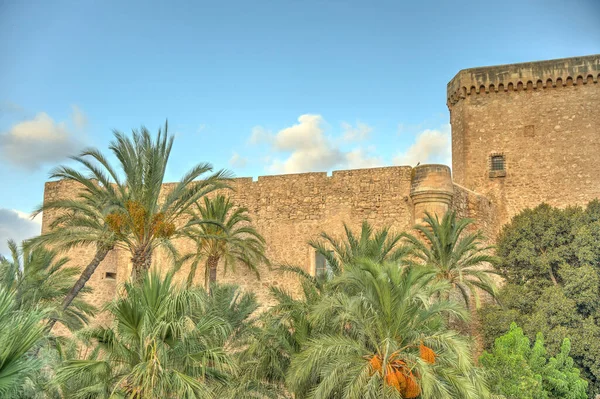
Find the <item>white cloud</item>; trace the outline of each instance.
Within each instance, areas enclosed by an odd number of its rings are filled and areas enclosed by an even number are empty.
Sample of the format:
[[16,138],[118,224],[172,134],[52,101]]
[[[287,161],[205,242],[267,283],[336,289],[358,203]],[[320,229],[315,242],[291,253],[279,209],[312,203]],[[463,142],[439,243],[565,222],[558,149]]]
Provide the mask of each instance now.
[[207,126],[206,124],[200,124],[197,129],[196,133],[199,134],[206,130]]
[[[37,169],[43,164],[62,160],[69,155],[75,154],[80,147],[80,140],[65,122],[55,122],[48,114],[41,112],[31,119],[20,122],[14,125],[6,132],[0,132],[0,160],[4,160],[18,167],[31,170]],[[73,106],[72,122],[79,130],[87,125],[87,118],[80,109]]]
[[[304,114],[299,117],[297,123],[281,130],[274,134],[260,126],[253,128],[248,142],[253,144],[268,143],[269,153],[261,158],[265,164],[269,173],[295,173],[325,171],[336,169],[354,169],[378,167],[392,164],[413,166],[419,163],[440,163],[449,165],[451,161],[451,131],[449,123],[437,129],[422,129],[414,135],[414,142],[405,152],[399,153],[391,160],[378,154],[374,146],[367,146],[368,140],[374,129],[366,123],[358,121],[355,125],[345,122],[341,122],[341,129],[333,136],[326,134],[326,123],[323,117],[317,114]],[[405,133],[407,128],[400,124],[397,131]],[[235,158],[229,162],[237,161],[237,153]]]
[[353,141],[360,141],[368,138],[371,133],[374,129],[372,127],[362,122],[358,121],[357,122],[355,127],[350,124],[346,122],[342,122],[341,126],[344,132],[343,139],[348,142]]
[[406,165],[413,166],[419,163],[440,163],[448,165],[451,163],[451,131],[450,124],[446,124],[438,129],[427,129],[417,134],[414,144],[411,145],[406,152],[397,154],[393,161],[397,165]]
[[277,152],[289,152],[290,154],[285,160],[275,159],[270,166],[269,170],[275,173],[293,173],[328,170],[343,162],[345,157],[342,151],[333,145],[332,141],[324,135],[324,131],[322,125],[324,121],[320,115],[305,114],[300,116],[297,124],[279,131],[273,138],[272,143],[273,150]]
[[41,230],[41,215],[39,215],[32,221],[29,214],[16,210],[0,208],[0,254],[8,256],[7,240],[12,239],[19,244],[24,240],[40,234]]
[[383,161],[378,157],[372,155],[374,148],[367,149],[360,147],[350,150],[343,149],[340,144],[345,142],[365,139],[372,130],[368,125],[358,122],[356,127],[346,123],[341,124],[343,131],[341,137],[335,138],[330,137],[325,134],[325,121],[321,115],[305,114],[298,117],[298,123],[272,134],[260,126],[253,129],[249,142],[254,144],[261,143],[269,143],[273,156],[266,158],[268,165],[267,169],[272,173],[295,173],[321,171],[326,171],[335,168],[364,168],[382,165]]
[[235,151],[229,161],[229,162],[232,167],[239,168],[243,168],[247,165],[248,161],[246,158],[242,157],[236,152]]

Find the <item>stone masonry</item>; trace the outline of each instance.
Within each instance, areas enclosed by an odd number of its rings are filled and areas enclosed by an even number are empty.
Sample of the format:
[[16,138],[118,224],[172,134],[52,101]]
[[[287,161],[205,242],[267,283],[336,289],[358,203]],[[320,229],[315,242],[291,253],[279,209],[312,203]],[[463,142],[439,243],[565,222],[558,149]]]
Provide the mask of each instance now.
[[[357,231],[364,219],[377,228],[388,225],[396,232],[406,231],[422,218],[425,211],[441,214],[449,209],[456,210],[461,217],[472,217],[489,238],[493,239],[503,225],[520,210],[546,202],[555,206],[581,205],[600,196],[600,62],[600,55],[462,70],[448,83],[448,104],[452,129],[452,175],[448,166],[436,165],[407,166],[335,171],[329,176],[325,173],[310,173],[234,179],[231,198],[238,205],[248,208],[256,228],[266,239],[268,256],[274,265],[286,263],[302,267],[309,273],[315,273],[315,255],[307,243],[323,231],[341,238],[344,222]],[[115,250],[102,263],[88,285],[95,289],[88,299],[98,307],[115,297],[119,285],[129,277],[131,265],[127,252]],[[240,265],[234,272],[218,276],[219,281],[237,284],[256,293],[264,307],[272,304],[267,288],[274,284],[297,295],[299,288],[294,276],[260,267],[260,279]],[[75,196],[77,188],[64,181],[46,182],[44,200]],[[78,248],[68,254],[73,264],[83,268],[93,255],[93,248]],[[183,254],[193,249],[192,242],[181,240],[175,244]],[[160,268],[168,264],[165,256],[159,252],[154,258],[154,266]],[[42,232],[47,231],[53,215],[44,213]],[[188,269],[184,266],[179,273],[179,278],[186,278]],[[204,273],[199,269],[197,282],[203,284]],[[173,185],[166,184],[165,192]]]

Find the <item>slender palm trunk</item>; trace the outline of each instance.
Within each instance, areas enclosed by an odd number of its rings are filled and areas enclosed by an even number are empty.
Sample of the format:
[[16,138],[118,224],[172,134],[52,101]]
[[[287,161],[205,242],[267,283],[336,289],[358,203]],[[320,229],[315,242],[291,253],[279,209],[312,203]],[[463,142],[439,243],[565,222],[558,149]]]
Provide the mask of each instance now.
[[210,292],[212,291],[211,286],[216,283],[217,279],[217,269],[220,258],[219,256],[212,255],[207,258],[206,264],[206,269],[208,272],[208,278],[206,282],[207,286],[207,290]]
[[[63,311],[67,309],[78,294],[84,287],[94,273],[100,263],[102,262],[113,247],[101,247],[98,248],[94,257],[92,260],[83,271],[77,281],[64,299],[61,305]],[[57,321],[57,319],[53,318],[48,321],[47,329],[51,330]]]
[[150,246],[146,245],[141,247],[136,248],[133,252],[133,255],[131,259],[132,263],[132,274],[131,276],[134,282],[139,283],[143,278],[146,273],[149,269],[151,265],[152,261],[152,252]]

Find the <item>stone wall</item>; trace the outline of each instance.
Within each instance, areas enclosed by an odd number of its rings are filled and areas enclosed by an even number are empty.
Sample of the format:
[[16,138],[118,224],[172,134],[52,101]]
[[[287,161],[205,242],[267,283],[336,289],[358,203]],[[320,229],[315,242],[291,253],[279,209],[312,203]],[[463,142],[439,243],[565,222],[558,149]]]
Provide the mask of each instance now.
[[[448,85],[448,105],[451,113],[453,166],[454,181],[468,189],[488,197],[496,206],[503,224],[522,209],[535,206],[542,202],[561,207],[573,204],[584,204],[600,195],[600,85],[598,81],[600,74],[600,55],[567,59],[462,70]],[[490,160],[492,155],[503,155],[506,163],[505,176],[497,177],[490,173]]]
[[481,230],[483,233],[488,244],[493,244],[501,226],[496,209],[495,204],[488,198],[482,195],[472,191],[458,184],[453,183],[454,193],[452,206],[452,210],[456,212],[458,218],[469,218],[475,221],[471,230]]
[[[230,195],[235,204],[248,208],[255,227],[265,237],[267,244],[267,255],[275,267],[281,264],[295,264],[314,274],[314,253],[306,243],[323,231],[342,238],[344,221],[354,230],[359,229],[363,220],[367,220],[376,228],[390,225],[397,232],[409,229],[413,223],[412,203],[410,197],[412,167],[387,167],[370,169],[334,171],[330,177],[325,173],[312,173],[259,177],[256,182],[249,178],[238,178],[233,180]],[[293,293],[298,293],[299,287],[294,276],[260,267],[260,280],[250,271],[239,265],[235,273],[219,274],[218,281],[237,284],[256,293],[261,304],[267,306],[273,302],[267,291],[270,285],[279,286]],[[117,288],[130,274],[131,266],[128,254],[123,250],[114,250],[102,263],[88,284],[95,289],[90,301],[98,306],[113,298]],[[76,196],[77,188],[63,181],[46,183],[45,200]],[[85,247],[69,252],[71,263],[83,268],[93,255],[93,248]],[[176,244],[180,252],[185,253],[193,250],[193,243],[187,240],[179,240]],[[158,252],[154,258],[154,265],[163,268],[169,263],[165,254]],[[48,230],[52,214],[44,214],[43,232]],[[178,275],[181,280],[187,277],[189,265],[184,265]],[[203,268],[198,270],[196,282],[203,284],[204,280]],[[172,188],[174,184],[166,184],[165,192]]]

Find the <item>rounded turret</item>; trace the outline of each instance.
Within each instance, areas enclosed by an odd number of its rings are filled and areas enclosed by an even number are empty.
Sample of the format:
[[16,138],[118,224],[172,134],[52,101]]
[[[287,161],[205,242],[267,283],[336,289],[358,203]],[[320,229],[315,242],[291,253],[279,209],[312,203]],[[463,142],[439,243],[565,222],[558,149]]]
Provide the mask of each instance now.
[[427,164],[415,167],[412,172],[411,187],[410,195],[413,205],[413,210],[414,222],[417,223],[425,216],[425,212],[432,214],[437,214],[440,218],[447,212],[451,205],[454,192],[451,171],[448,166],[439,164]]

